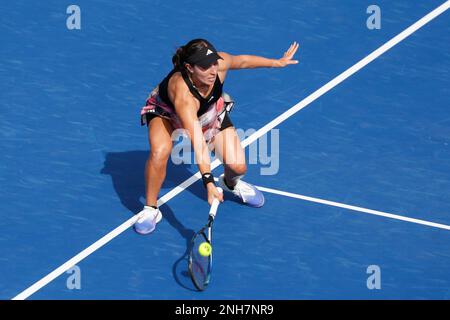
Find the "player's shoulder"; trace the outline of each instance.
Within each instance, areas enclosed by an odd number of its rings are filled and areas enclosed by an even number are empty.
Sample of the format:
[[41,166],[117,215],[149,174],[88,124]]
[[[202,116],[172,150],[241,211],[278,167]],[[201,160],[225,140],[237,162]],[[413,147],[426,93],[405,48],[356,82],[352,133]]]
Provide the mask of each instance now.
[[172,90],[181,91],[187,90],[189,89],[185,81],[184,80],[182,75],[181,72],[175,72],[171,77],[169,80],[168,84],[169,90],[174,91]]
[[178,94],[184,92],[189,89],[183,78],[181,74],[181,72],[175,72],[171,77],[168,82],[168,86],[169,96],[172,95]]
[[218,61],[219,65],[219,71],[225,71],[229,69],[231,65],[233,57],[232,55],[222,51],[217,53],[223,59],[219,59]]
[[182,74],[181,76],[181,72],[175,72],[171,77],[168,84],[168,94],[173,103],[177,100],[178,101],[184,101],[187,99],[189,100],[194,97],[191,94],[188,86],[184,80]]

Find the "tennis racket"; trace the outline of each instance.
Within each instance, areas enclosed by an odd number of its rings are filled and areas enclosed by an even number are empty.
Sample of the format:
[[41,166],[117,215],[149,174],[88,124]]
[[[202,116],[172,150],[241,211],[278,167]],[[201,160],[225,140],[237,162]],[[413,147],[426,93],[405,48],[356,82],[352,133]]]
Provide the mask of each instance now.
[[[210,208],[208,220],[204,227],[199,230],[194,236],[191,241],[191,246],[189,254],[188,267],[190,276],[195,287],[200,291],[204,291],[210,282],[212,267],[212,251],[208,256],[204,256],[199,253],[199,247],[203,242],[207,242],[210,245],[212,245],[212,230],[213,224],[220,201],[215,198]],[[223,192],[221,188],[217,188],[219,192]]]

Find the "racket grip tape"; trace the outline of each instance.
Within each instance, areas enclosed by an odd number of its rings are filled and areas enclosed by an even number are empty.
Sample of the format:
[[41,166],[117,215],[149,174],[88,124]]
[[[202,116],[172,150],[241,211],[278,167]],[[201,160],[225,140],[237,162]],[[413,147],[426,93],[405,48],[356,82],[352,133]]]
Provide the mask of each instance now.
[[[216,213],[220,202],[218,199],[214,199],[212,204],[210,208],[209,214],[213,216],[215,216]],[[222,188],[218,187],[217,186],[217,190],[221,193],[223,193],[223,192]]]

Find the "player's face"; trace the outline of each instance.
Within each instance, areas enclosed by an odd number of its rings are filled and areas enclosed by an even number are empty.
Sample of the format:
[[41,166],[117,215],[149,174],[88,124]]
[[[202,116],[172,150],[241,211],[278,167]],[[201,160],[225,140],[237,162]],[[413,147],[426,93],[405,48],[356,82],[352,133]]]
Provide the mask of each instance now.
[[218,63],[217,61],[207,68],[203,68],[197,65],[194,66],[194,75],[197,80],[203,84],[209,86],[213,85],[216,79],[218,72]]

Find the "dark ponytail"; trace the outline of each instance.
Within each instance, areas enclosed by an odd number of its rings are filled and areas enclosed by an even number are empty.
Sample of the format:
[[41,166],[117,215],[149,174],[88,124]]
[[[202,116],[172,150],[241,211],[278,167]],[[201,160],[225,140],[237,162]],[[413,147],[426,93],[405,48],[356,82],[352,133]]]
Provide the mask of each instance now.
[[172,62],[174,66],[175,69],[180,70],[184,68],[185,52],[185,46],[182,46],[178,48],[172,58]]

